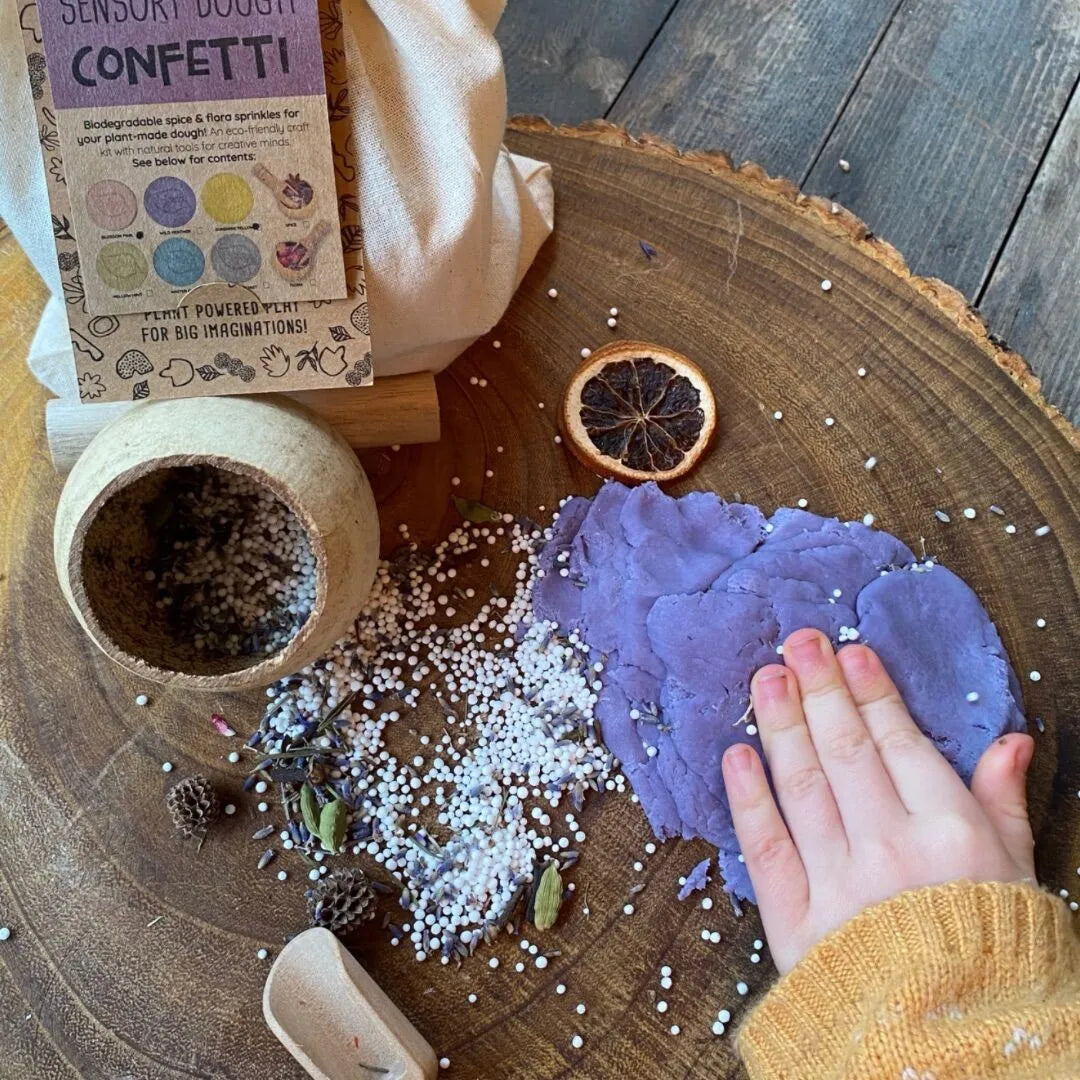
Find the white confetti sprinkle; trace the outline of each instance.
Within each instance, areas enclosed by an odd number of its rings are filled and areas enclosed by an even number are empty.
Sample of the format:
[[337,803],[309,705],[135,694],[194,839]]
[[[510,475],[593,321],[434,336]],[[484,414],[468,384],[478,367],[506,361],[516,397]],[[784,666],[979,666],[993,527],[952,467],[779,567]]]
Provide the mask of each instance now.
[[826,278],[821,281],[820,286],[823,292],[829,292],[832,288],[832,284],[831,280]]

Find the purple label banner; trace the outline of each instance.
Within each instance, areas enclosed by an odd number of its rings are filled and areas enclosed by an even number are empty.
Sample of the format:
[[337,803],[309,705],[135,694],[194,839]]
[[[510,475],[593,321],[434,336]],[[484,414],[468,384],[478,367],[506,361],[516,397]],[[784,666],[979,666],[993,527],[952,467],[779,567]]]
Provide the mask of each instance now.
[[58,108],[94,108],[175,102],[250,99],[324,94],[325,85],[316,0],[37,0],[54,100]]

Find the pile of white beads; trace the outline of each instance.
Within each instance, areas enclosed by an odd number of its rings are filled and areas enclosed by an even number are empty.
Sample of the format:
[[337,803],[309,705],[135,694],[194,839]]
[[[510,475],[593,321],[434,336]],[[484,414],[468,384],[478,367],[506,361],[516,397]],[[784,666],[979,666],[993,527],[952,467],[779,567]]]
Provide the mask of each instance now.
[[157,583],[159,610],[170,609],[171,620],[189,633],[196,649],[229,655],[275,652],[289,642],[310,614],[316,595],[315,558],[300,520],[269,490],[243,475],[213,468],[195,467],[178,471],[176,491],[169,494],[167,527],[177,535],[159,568],[146,570],[146,579]]
[[[624,780],[599,738],[593,717],[602,665],[589,664],[587,647],[574,635],[558,638],[553,625],[533,619],[531,600],[534,582],[541,574],[536,553],[551,533],[507,515],[489,525],[462,525],[430,553],[408,543],[393,559],[380,563],[373,591],[351,634],[322,659],[267,692],[273,697],[259,751],[271,754],[301,742],[328,711],[350,699],[329,736],[319,736],[327,783],[352,806],[346,849],[368,855],[400,882],[409,921],[391,929],[393,943],[408,938],[418,959],[464,957],[492,935],[549,857],[570,866],[585,835],[574,813],[552,814],[567,797],[578,812],[587,790],[624,789]],[[489,557],[507,549],[517,559],[513,596],[495,595]],[[478,561],[483,595],[462,585]]]

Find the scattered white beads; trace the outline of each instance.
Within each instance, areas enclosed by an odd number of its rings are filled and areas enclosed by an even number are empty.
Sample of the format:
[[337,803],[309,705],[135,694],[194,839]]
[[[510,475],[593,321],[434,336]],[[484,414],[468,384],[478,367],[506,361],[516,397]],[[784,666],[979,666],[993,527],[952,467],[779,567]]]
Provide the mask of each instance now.
[[869,456],[864,462],[864,470],[871,471],[877,466],[877,458],[874,456]]
[[842,158],[838,160],[838,166],[842,172],[846,173],[850,172],[851,167],[849,162],[846,159]]
[[288,643],[310,615],[316,596],[315,558],[301,520],[271,491],[245,475],[204,467],[195,484],[174,496],[174,516],[188,524],[191,535],[175,542],[166,567],[157,575],[158,609],[170,609],[177,594],[187,596],[182,613],[192,620],[192,643],[196,649],[233,656],[251,653],[274,653]]
[[173,763],[169,761],[164,761],[161,766],[161,770],[166,773],[172,772],[174,767]]
[[710,897],[706,896],[701,900],[700,905],[702,909],[708,911],[713,908],[713,901]]
[[875,524],[876,517],[871,513],[866,513],[863,517],[862,521],[865,526],[869,527]]
[[558,291],[555,287],[548,288],[547,294],[550,298],[555,299],[558,297]]
[[972,507],[964,508],[962,512],[964,517],[969,520],[975,519],[977,515],[976,509]]
[[2,926],[0,929],[0,941],[7,941],[11,936],[12,932],[10,928],[6,926]]
[[676,1036],[680,1034],[681,1029],[678,1024],[673,1024],[669,1029],[671,1035]]
[[580,1034],[575,1034],[571,1040],[571,1046],[575,1049],[582,1049],[584,1041]]
[[1033,670],[1029,672],[1029,677],[1030,681],[1034,682],[1038,682],[1042,679],[1041,673],[1037,670]]
[[720,1010],[717,1015],[718,1020],[723,1024],[729,1023],[731,1019],[731,1012],[725,1008]]
[[566,994],[567,988],[565,984],[559,983],[555,989],[555,993],[561,996]]
[[783,418],[783,413],[780,409],[773,412],[773,419],[776,421],[781,421]]
[[825,426],[832,428],[835,424],[835,419],[831,416],[826,416],[824,420]]
[[439,1059],[438,1063],[439,1069],[444,1071],[450,1069],[451,1062],[449,1058],[444,1056]]
[[965,696],[965,700],[970,703],[974,703],[978,701],[980,696],[977,691],[968,691]]
[[575,1012],[579,1015],[585,1015],[587,1010],[585,1003],[581,1002],[576,1005]]
[[587,347],[583,347],[580,351],[580,355],[582,359],[587,359],[592,355],[592,350]]
[[259,948],[256,953],[256,955],[259,960],[263,960],[267,959],[269,954],[267,948]]
[[861,378],[867,376],[867,369],[861,365],[856,372],[857,376]]
[[737,993],[741,996],[746,996],[749,991],[748,985],[744,982],[739,981],[736,985],[736,989]]
[[658,1000],[656,1003],[655,1008],[658,1013],[663,1014],[668,1011],[668,1004],[666,1000]]
[[1034,529],[1034,535],[1037,537],[1045,536],[1051,532],[1051,526],[1044,524]]
[[142,692],[135,697],[135,704],[138,706],[147,706],[149,703],[149,699],[147,695]]
[[1045,618],[1040,617],[1035,620],[1035,626],[1040,629],[1046,627],[1047,623]]
[[229,803],[224,806],[224,813],[229,816],[233,816],[236,812],[237,808],[233,803]]
[[822,292],[827,292],[831,291],[832,287],[832,283],[830,279],[826,278],[821,281],[820,285]]
[[240,756],[238,752],[232,750],[227,756],[227,760],[231,763],[235,764],[235,763],[239,762]]

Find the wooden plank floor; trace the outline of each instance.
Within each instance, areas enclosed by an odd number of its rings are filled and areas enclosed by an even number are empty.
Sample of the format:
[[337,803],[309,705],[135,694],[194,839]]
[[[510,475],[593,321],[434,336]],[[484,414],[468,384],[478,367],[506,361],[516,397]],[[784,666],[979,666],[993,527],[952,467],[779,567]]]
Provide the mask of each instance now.
[[721,149],[799,182],[806,191],[835,198],[900,249],[916,272],[942,278],[961,289],[986,316],[993,331],[1024,356],[1043,381],[1047,398],[1080,424],[1080,74],[1080,0],[721,0],[510,0],[498,33],[506,55],[510,110],[572,124],[603,115],[636,133],[657,133],[684,148]]

